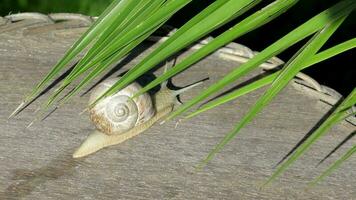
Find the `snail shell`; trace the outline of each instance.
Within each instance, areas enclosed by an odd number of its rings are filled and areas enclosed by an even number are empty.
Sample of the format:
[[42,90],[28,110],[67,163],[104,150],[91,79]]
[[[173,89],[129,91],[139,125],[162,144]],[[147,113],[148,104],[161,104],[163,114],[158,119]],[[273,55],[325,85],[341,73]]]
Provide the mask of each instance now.
[[[139,91],[142,87],[138,83],[134,82],[123,89],[119,91],[113,95],[107,97],[98,102],[94,107],[89,110],[89,115],[91,120],[94,124],[98,130],[108,135],[122,134],[126,132],[132,128],[148,121],[155,114],[155,110],[152,103],[151,97],[146,93],[143,94],[133,99],[131,97]],[[89,104],[93,103],[93,102],[108,90],[119,79],[115,78],[110,78],[99,84],[92,92],[89,100]]]

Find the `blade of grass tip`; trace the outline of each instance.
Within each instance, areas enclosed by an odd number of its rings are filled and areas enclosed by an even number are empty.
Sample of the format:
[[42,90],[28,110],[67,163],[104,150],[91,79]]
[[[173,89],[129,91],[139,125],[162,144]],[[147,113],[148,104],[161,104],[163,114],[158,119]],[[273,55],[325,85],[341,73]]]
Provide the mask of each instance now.
[[334,20],[340,18],[345,12],[353,9],[356,4],[352,1],[343,1],[330,8],[309,20],[268,47],[245,63],[238,67],[228,74],[223,78],[186,103],[179,108],[168,116],[166,120],[169,120],[185,112],[190,108],[206,98],[211,95],[215,93],[227,85],[256,68],[261,64],[267,60],[281,52],[303,39],[321,29],[333,19]]
[[18,114],[18,113],[23,107],[26,103],[25,101],[22,101],[15,109],[8,117],[8,119],[11,119],[13,117]]
[[126,55],[135,47],[144,40],[156,30],[154,29],[142,36],[138,39],[113,55],[109,58],[105,60],[102,64],[100,64],[92,70],[90,74],[85,77],[68,95],[64,98],[60,102],[58,106],[62,106],[64,103],[68,102],[69,99],[78,92],[91,81],[96,77],[98,76],[108,68],[108,67],[105,66],[110,66],[117,62],[118,59],[120,59]]
[[[26,104],[26,102],[31,102],[34,97],[38,95],[38,94],[47,83],[57,74],[76,56],[91,42],[100,31],[105,30],[103,29],[109,22],[109,18],[110,12],[120,9],[121,3],[125,1],[119,2],[115,0],[103,13],[99,18],[87,31],[87,32],[82,35],[76,42],[66,53],[62,59],[58,62],[46,76],[33,90],[20,105],[10,116],[16,115],[19,110],[21,110],[22,106]],[[68,85],[64,85],[63,88],[66,86]]]
[[[87,65],[92,58],[101,51],[114,40],[121,37],[125,32],[131,29],[135,26],[140,22],[141,22],[150,14],[161,6],[163,1],[161,0],[159,1],[153,1],[153,3],[150,1],[142,1],[138,5],[136,1],[131,1],[132,5],[128,5],[125,11],[130,13],[124,13],[119,16],[116,20],[112,22],[112,26],[106,30],[103,34],[95,43],[92,48],[90,48],[86,55],[79,62],[76,67],[64,82],[70,82],[89,69],[94,65]],[[134,4],[137,7],[133,7]]]
[[42,107],[38,107],[33,114],[34,114],[35,117],[33,119],[26,127],[26,129],[30,128],[33,124],[37,122],[41,117],[45,115],[45,112],[40,108]]
[[[241,96],[256,90],[262,87],[272,83],[275,78],[280,74],[280,70],[276,72],[254,82],[240,88],[234,91],[215,100],[213,100],[205,104],[197,110],[184,117],[185,119],[189,119],[194,117],[204,112],[214,108],[218,106],[231,101]],[[302,69],[305,69],[318,63],[337,55],[344,52],[352,49],[356,47],[356,38],[354,38],[334,46],[317,54],[313,56],[304,62]]]
[[[354,131],[353,131],[346,137],[340,142],[339,142],[337,146],[336,146],[326,155],[321,159],[320,160],[315,166],[315,167],[319,167],[322,164],[334,154],[334,153],[340,149],[340,147],[344,146],[346,142],[347,142],[353,138],[356,134],[356,130]],[[354,114],[355,116],[356,112],[356,110]]]
[[347,151],[342,157],[335,162],[326,170],[323,173],[310,183],[309,182],[309,187],[311,187],[315,186],[318,182],[322,181],[325,177],[329,176],[332,172],[339,168],[341,164],[342,164],[350,158],[356,151],[356,145],[355,145]]
[[[103,17],[107,15],[109,11],[112,12],[116,12],[116,10],[112,10],[115,6],[113,3],[90,28],[73,46],[66,54],[62,60],[68,57],[74,58],[74,53],[75,52],[74,48],[80,49],[84,49],[85,46],[79,48],[80,45],[79,43],[84,40],[92,40],[92,38],[90,37],[85,38],[86,35],[95,28],[94,27],[98,25],[102,20]],[[79,70],[83,73],[84,70],[80,70],[82,63],[83,65],[83,60],[89,56],[84,56],[84,57],[76,66],[66,78],[61,85],[59,89],[60,90],[64,90],[62,89],[66,87],[75,79],[74,74],[77,74]],[[102,44],[104,47],[105,45],[103,42],[101,43],[101,39],[102,40],[106,37],[105,33],[109,33],[112,32],[110,28],[111,27],[116,27],[114,26],[109,26],[109,27],[106,31],[104,28],[104,33],[103,33],[97,34],[99,35],[99,39],[96,43],[97,44]],[[10,114],[9,119],[18,113],[28,100],[24,101],[22,101],[20,105]],[[153,1],[153,3],[148,7],[151,8],[158,4],[159,4],[160,7],[163,3],[163,0],[158,1],[154,0]],[[128,7],[127,3],[133,3],[133,1],[123,1],[121,5],[121,10],[124,9]],[[58,63],[56,68],[63,68],[65,64],[69,63],[69,59],[68,62],[66,62]],[[120,12],[118,16],[122,16],[126,17],[125,13],[124,12]],[[86,55],[93,49],[95,49],[95,44],[93,46],[89,51]],[[135,18],[136,21],[141,19],[142,21],[142,17],[139,17]],[[94,31],[91,35],[91,37],[95,35]],[[120,21],[120,18],[116,17],[118,19],[115,21]],[[115,35],[118,33],[116,32],[111,33]],[[112,18],[110,22],[110,23],[117,24],[113,22],[112,23]],[[80,53],[78,49],[76,54]],[[58,96],[58,94],[54,94],[53,96]],[[129,8],[125,10],[133,10]],[[144,12],[143,12],[142,14],[148,14]],[[97,29],[100,29],[101,25],[100,28],[99,25]],[[103,27],[104,26],[108,23],[102,25]],[[126,26],[125,26],[125,28],[130,28]],[[81,44],[84,44],[83,41]],[[56,70],[52,70],[53,72]],[[28,98],[29,100],[32,98]],[[111,40],[107,40],[110,41],[111,43]],[[137,2],[134,3],[137,4]],[[149,3],[151,2],[146,2]]]
[[196,16],[189,21],[166,41],[140,62],[126,73],[123,78],[118,81],[108,92],[109,94],[121,89],[149,70],[153,68],[158,64],[180,50],[191,44],[205,35],[231,20],[231,16],[236,16],[240,15],[248,9],[256,5],[259,1],[244,0],[237,3],[231,0],[229,1],[217,1],[209,6]]
[[209,55],[216,50],[232,41],[241,36],[251,31],[256,29],[274,19],[282,13],[287,10],[297,2],[296,0],[278,0],[267,6],[261,10],[251,15],[228,30],[211,41],[203,47],[199,49],[169,70],[151,82],[139,91],[135,96],[138,96],[144,93],[153,88],[189,67],[203,58]]
[[122,1],[117,0],[112,3],[94,23],[74,44],[65,54],[64,56],[40,82],[36,86],[29,95],[25,98],[24,102],[28,102],[32,100],[54,76],[55,76],[76,56],[86,47],[90,44],[90,43],[97,35],[99,33],[108,25],[110,17],[110,13],[111,11],[120,7]]
[[273,82],[270,88],[262,95],[251,109],[247,112],[239,123],[234,127],[232,131],[228,133],[218,145],[209,153],[207,157],[201,164],[205,164],[212,159],[214,155],[218,152],[233,138],[238,134],[241,129],[245,126],[270,102],[288,83],[299,71],[303,63],[307,59],[316,53],[326,42],[337,29],[346,17],[341,17],[340,19],[326,25],[325,28],[321,30],[312,37],[292,58],[286,64],[286,65],[278,76]]
[[342,106],[349,101],[354,99],[356,95],[356,89],[354,89],[351,93],[325,121],[307,138],[305,142],[300,145],[290,156],[284,163],[282,163],[272,175],[264,184],[264,186],[268,184],[275,179],[282,173],[292,164],[303,154],[308,150],[311,145],[321,137],[334,125],[344,119],[350,115],[346,112],[348,111],[340,112],[338,111],[341,106]]
[[344,111],[343,115],[337,114],[330,116],[312,135],[308,137],[308,139],[297,148],[289,158],[289,159],[282,164],[262,186],[265,186],[269,184],[279,176],[285,171],[286,171],[288,167],[292,164],[303,154],[308,150],[310,146],[314,143],[322,136],[335,124],[340,121],[347,116]]
[[[222,141],[219,143],[214,148],[204,160],[198,164],[197,168],[200,169],[206,165],[214,156],[217,153],[232,139],[233,139],[236,134],[235,135],[237,129],[235,129],[232,131],[224,137]],[[267,182],[262,185],[265,186],[271,182],[273,180],[281,173],[286,169],[279,169],[282,171],[278,171],[274,172],[279,174],[277,175],[272,175],[272,176]],[[350,115],[345,114],[341,116],[336,116],[332,119],[329,120],[331,121],[335,121],[335,123],[340,121]],[[332,125],[324,125],[320,128],[324,131],[325,131],[331,128]],[[317,137],[313,138],[311,138],[312,140],[310,141],[314,142],[319,138]],[[286,162],[288,165],[291,164],[289,160]],[[295,151],[299,156],[299,150],[297,151]],[[297,157],[290,157],[293,159],[297,159]],[[307,141],[305,142],[310,142],[308,141]],[[302,146],[304,144],[303,142]]]

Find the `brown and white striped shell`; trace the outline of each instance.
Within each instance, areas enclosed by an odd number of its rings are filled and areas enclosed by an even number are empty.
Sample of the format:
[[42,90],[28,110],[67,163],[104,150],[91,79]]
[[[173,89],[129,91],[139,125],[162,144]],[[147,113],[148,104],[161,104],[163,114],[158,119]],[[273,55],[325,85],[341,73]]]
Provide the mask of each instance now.
[[[138,83],[134,82],[123,89],[119,91],[113,95],[105,98],[99,101],[94,107],[89,110],[90,118],[93,122],[98,130],[108,135],[121,134],[126,132],[132,128],[147,121],[155,114],[155,110],[152,103],[151,97],[146,93],[137,97],[133,99],[131,97],[139,91],[141,87]],[[117,83],[118,78],[111,78],[104,81],[97,86],[90,95],[89,104],[93,103],[93,102],[111,87],[116,81]]]

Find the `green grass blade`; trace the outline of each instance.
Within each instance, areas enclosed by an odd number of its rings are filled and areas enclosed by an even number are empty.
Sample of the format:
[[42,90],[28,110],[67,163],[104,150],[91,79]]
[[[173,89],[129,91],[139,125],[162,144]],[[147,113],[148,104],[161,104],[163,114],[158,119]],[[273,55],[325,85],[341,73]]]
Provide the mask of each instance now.
[[141,67],[143,65],[149,60],[158,55],[161,50],[165,48],[169,45],[173,43],[177,38],[181,37],[182,34],[186,32],[192,27],[196,24],[197,24],[221,6],[229,0],[217,0],[209,6],[186,23],[180,28],[171,36],[151,53],[147,56],[138,64],[131,69],[128,73],[129,74],[136,70],[136,69]]
[[114,41],[93,58],[88,64],[89,65],[96,64],[104,60],[112,55],[112,53],[125,46],[138,38],[146,32],[154,27],[157,27],[157,25],[161,24],[167,20],[171,16],[191,1],[192,0],[172,0],[167,3],[160,9],[143,22],[139,24],[134,28],[129,31],[117,40]]
[[[111,56],[117,51],[123,48],[143,35],[154,28],[159,28],[156,26],[161,24],[166,21],[176,12],[192,0],[171,0],[169,1],[165,1],[165,4],[158,11],[153,13],[150,17],[141,22],[133,28],[127,32],[121,37],[118,40],[114,41],[102,51],[95,56],[87,65],[81,66],[77,69],[76,75],[78,74],[77,72],[79,71],[83,72],[83,68],[89,69],[92,66],[94,66],[103,61]],[[49,107],[49,105],[53,103],[55,99],[59,98],[59,93],[54,93],[50,98],[46,106],[44,107]],[[62,84],[57,91],[59,92],[63,91],[63,88],[67,87],[70,82],[67,78],[66,83]],[[126,0],[122,1],[128,1],[131,3],[134,1]],[[128,4],[131,6],[133,4]],[[130,8],[126,6],[125,8]],[[117,10],[115,10],[110,12],[113,12]],[[113,20],[111,18],[111,23]],[[116,15],[117,17],[117,11]],[[71,77],[68,78],[71,79]]]
[[[49,107],[54,103],[56,99],[58,99],[60,95],[59,95],[63,90],[63,88],[66,88],[73,80],[86,71],[92,67],[93,67],[101,63],[102,67],[107,67],[110,65],[103,65],[105,59],[107,59],[112,56],[115,52],[119,51],[120,49],[121,48],[125,48],[127,45],[131,46],[130,44],[143,35],[146,35],[146,39],[149,35],[145,34],[151,31],[152,29],[155,30],[159,28],[163,23],[163,22],[167,21],[172,14],[171,12],[168,12],[169,14],[170,15],[160,18],[161,24],[157,24],[160,25],[155,27],[151,26],[146,27],[151,29],[151,30],[147,29],[142,30],[140,34],[137,36],[133,36],[133,38],[137,38],[133,41],[131,41],[127,43],[123,46],[117,49],[119,49],[108,54],[109,57],[104,57],[106,58],[102,60],[96,59],[91,60],[90,62],[83,66],[80,66],[76,73],[71,76],[67,77],[58,90],[51,96],[47,102],[46,106],[44,106],[44,109]],[[177,7],[173,13],[177,11],[182,7]],[[169,3],[170,9],[174,9],[174,7],[170,4]],[[140,23],[140,24],[135,27],[139,27],[141,26],[143,22]],[[182,6],[182,2],[186,2],[185,1],[181,1],[180,5]],[[125,35],[120,38],[120,39],[126,35],[127,37],[127,33],[125,33]],[[117,55],[115,58],[118,60]],[[172,5],[176,5],[178,4],[174,4]],[[108,48],[108,46],[105,47]],[[148,21],[143,21],[146,22]]]
[[306,140],[306,141],[299,146],[282,165],[277,168],[277,169],[272,175],[266,182],[265,185],[269,184],[269,183],[275,179],[282,173],[293,163],[303,154],[308,150],[311,145],[321,137],[335,124],[349,116],[348,112],[346,111],[339,112],[340,108],[345,107],[346,104],[350,104],[351,101],[354,105],[356,102],[356,87],[350,94],[324,122],[320,125],[318,129],[313,132]]
[[126,55],[135,47],[148,37],[150,35],[154,32],[155,29],[151,31],[142,36],[121,50],[115,53],[114,55],[107,59],[102,63],[101,63],[94,68],[72,91],[64,98],[61,101],[59,106],[63,105],[64,103],[68,102],[69,99],[78,92],[91,81],[102,73],[107,69],[107,66],[110,66],[114,64],[120,59]]
[[223,139],[209,154],[202,164],[206,163],[213,158],[214,155],[218,152],[232,139],[238,134],[241,129],[245,126],[270,102],[288,83],[300,70],[304,61],[316,53],[331,36],[336,30],[346,17],[343,17],[325,26],[325,28],[321,30],[310,39],[307,44],[302,47],[284,67],[278,76],[273,82],[271,86],[255,104],[242,119],[233,129],[231,132],[226,135]]
[[342,112],[348,110],[353,106],[356,104],[356,88],[354,88],[353,92],[351,94],[348,99],[343,102],[344,103],[340,105],[336,111],[337,112]]
[[[90,60],[99,52],[104,48],[114,39],[122,36],[122,32],[124,32],[128,30],[139,23],[152,12],[162,5],[162,1],[156,1],[150,5],[146,10],[141,10],[146,7],[148,3],[152,3],[148,0],[139,2],[131,1],[125,7],[122,13],[114,20],[112,22],[111,28],[108,28],[88,52],[80,61],[75,67],[70,74],[66,77],[61,85],[59,90],[52,95],[49,99],[46,106],[48,108],[60,95],[63,90],[62,88],[66,88],[71,82],[77,78],[82,74],[88,70],[100,64],[100,63],[93,65],[87,65]],[[138,17],[138,13],[142,15]],[[121,59],[120,58],[116,56],[117,59]],[[128,49],[125,46],[124,49]]]
[[[276,72],[260,79],[254,82],[240,88],[217,99],[211,101],[203,105],[202,107],[186,116],[185,115],[185,119],[189,119],[218,106],[233,100],[241,96],[256,90],[262,87],[272,83],[275,78],[280,74],[280,70]],[[344,52],[352,49],[356,47],[356,38],[354,38],[334,46],[317,54],[313,56],[304,63],[302,69],[305,69],[318,63],[337,55]]]
[[203,105],[202,107],[195,111],[184,117],[185,119],[189,119],[196,116],[197,115],[214,108],[222,104],[226,103],[246,94],[247,94],[269,84],[273,82],[273,80],[277,77],[279,73],[275,73],[267,76],[256,81],[252,83],[242,87],[217,99],[211,101]]
[[[112,43],[112,41],[118,40],[126,34],[126,33],[134,28],[147,18],[161,6],[164,1],[160,0],[162,1],[154,1],[149,7],[149,9],[147,9],[139,16],[133,17],[135,20],[131,24],[123,26],[118,28],[113,32],[112,31],[111,37],[106,38],[105,41],[101,42],[98,41],[98,45],[94,46],[90,50],[90,54],[86,55],[81,61],[78,65],[79,65],[80,71],[78,71],[70,77],[65,81],[69,83],[88,70],[94,65],[95,65],[101,62],[99,59],[95,60],[91,60],[106,47]],[[124,46],[121,48],[125,48]]]
[[332,172],[339,168],[339,166],[350,158],[356,151],[356,145],[355,145],[347,151],[341,158],[336,161],[326,170],[319,176],[308,185],[311,186],[315,186],[318,182],[322,181],[325,177],[329,176]]
[[237,24],[213,40],[203,47],[199,49],[169,70],[164,74],[158,77],[143,88],[134,96],[138,96],[143,93],[151,89],[180,72],[184,70],[208,55],[237,38],[265,24],[274,19],[287,10],[297,2],[296,0],[279,0],[272,3],[261,10],[253,14]]
[[113,32],[119,33],[122,31],[123,27],[127,26],[135,15],[136,11],[140,11],[145,4],[149,3],[149,1],[145,0],[140,0],[136,2],[134,1],[126,1],[125,5],[124,5],[122,10],[119,14],[118,12],[116,17],[112,19],[110,24],[102,33],[94,43],[93,45],[79,62],[67,77],[67,78],[73,76],[73,74],[75,74],[81,69],[82,63],[86,61],[91,58],[91,56],[95,55],[95,50],[96,50],[108,39],[112,38],[113,34]]
[[[173,39],[169,40],[168,45],[164,42],[165,47],[162,49],[159,48],[159,54],[154,51],[153,56],[149,55],[147,59],[145,59],[138,65],[133,68],[127,73],[111,88],[101,97],[97,100],[94,104],[103,97],[113,94],[116,91],[121,89],[134,80],[143,74],[147,71],[155,66],[163,60],[174,53],[182,49],[196,40],[202,37],[209,32],[213,30],[230,20],[232,15],[236,15],[236,13],[242,11],[246,7],[250,7],[252,2],[254,4],[252,0],[245,0],[237,2],[233,0],[229,0],[224,4],[219,7],[214,4],[212,5],[215,10],[209,15],[203,10],[203,14],[199,14],[188,23],[189,26],[192,25],[192,27],[184,26],[182,31],[177,31],[178,36],[172,35]],[[198,21],[195,19],[202,19],[196,24],[192,24]],[[207,9],[212,9],[212,7],[208,7]],[[202,18],[207,15],[208,17]],[[170,43],[174,41],[174,43]]]
[[106,34],[99,38],[95,43],[92,48],[90,48],[86,55],[79,62],[68,77],[64,81],[64,85],[71,82],[80,75],[93,66],[87,65],[95,56],[97,54],[109,45],[112,41],[117,39],[123,36],[123,34],[130,30],[146,19],[148,17],[160,7],[161,7],[164,1],[163,0],[157,1],[158,0],[153,0],[153,2],[145,0],[147,1],[141,1],[139,5],[136,1],[131,1],[132,6],[128,5],[128,9],[124,11],[129,12],[124,14],[121,18],[117,18],[114,22],[113,20],[111,27],[105,31]]
[[341,53],[352,49],[356,47],[356,38],[354,38],[339,44],[333,47],[323,51],[312,57],[305,63],[305,67],[303,68],[306,68],[317,63],[332,57]]
[[[93,71],[86,76],[79,84],[78,86],[77,86],[64,98],[66,101],[76,93],[83,87],[100,74],[106,69],[121,59],[135,47],[150,35],[157,29],[158,29],[160,25],[151,30],[143,35],[142,36],[126,46],[122,49],[116,52],[108,58],[100,63],[96,64]],[[68,87],[68,83],[67,85],[62,85],[59,90],[58,90],[50,97],[45,105],[42,109],[47,110],[49,107],[53,105],[55,101],[59,98],[61,93],[62,93],[64,88]],[[61,105],[63,104],[62,102]]]
[[52,69],[37,85],[30,94],[25,100],[25,102],[31,101],[34,97],[38,95],[45,85],[51,80],[70,62],[85,48],[91,43],[91,41],[95,39],[95,37],[109,25],[110,20],[113,16],[113,12],[122,8],[122,4],[127,0],[116,0],[108,7],[98,19],[74,44],[65,54],[64,56]]
[[179,108],[168,116],[167,121],[183,113],[196,104],[223,88],[227,85],[251,71],[267,60],[288,48],[294,44],[319,30],[323,28],[326,24],[330,23],[330,21],[338,19],[344,15],[355,7],[355,1],[343,1],[339,3],[323,12],[309,20],[276,42],[271,45],[251,59],[228,74],[223,78],[205,90],[200,94],[188,102],[184,104]]

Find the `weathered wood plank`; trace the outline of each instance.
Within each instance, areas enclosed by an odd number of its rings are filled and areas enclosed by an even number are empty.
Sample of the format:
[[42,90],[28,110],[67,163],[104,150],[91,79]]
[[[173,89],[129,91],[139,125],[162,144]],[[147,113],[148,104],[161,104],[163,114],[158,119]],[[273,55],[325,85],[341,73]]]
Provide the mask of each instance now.
[[[156,125],[145,133],[119,145],[108,148],[83,159],[75,160],[70,157],[73,151],[93,129],[86,115],[78,116],[79,112],[86,106],[87,96],[74,98],[71,104],[60,109],[43,122],[36,124],[29,129],[24,129],[31,120],[38,102],[32,105],[19,116],[8,122],[7,117],[17,105],[23,96],[56,62],[84,29],[82,28],[60,30],[57,28],[37,33],[26,28],[0,34],[0,190],[0,199],[351,199],[356,198],[355,158],[352,158],[320,185],[310,190],[305,190],[306,183],[311,180],[355,142],[355,138],[351,139],[324,164],[315,169],[315,164],[356,128],[346,122],[336,126],[327,136],[322,139],[300,160],[278,180],[268,188],[259,191],[258,187],[273,171],[273,166],[314,126],[327,110],[319,101],[300,92],[290,85],[249,125],[241,131],[241,135],[233,141],[210,163],[201,171],[195,171],[194,167],[241,117],[264,90],[260,90],[186,122],[181,123],[175,129],[175,121],[160,126]],[[183,86],[207,77],[211,78],[203,85],[206,87],[240,64],[222,59],[215,55],[211,55],[183,73],[174,78],[173,83],[178,86]],[[183,101],[189,99],[201,89],[197,88],[181,96]],[[148,50],[124,67],[131,66],[138,61]],[[119,74],[125,70],[121,69],[113,75]]]

